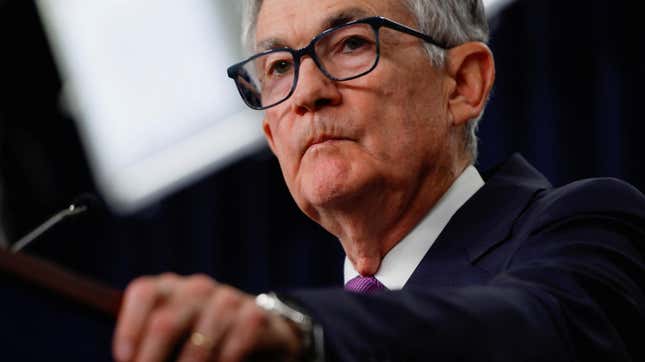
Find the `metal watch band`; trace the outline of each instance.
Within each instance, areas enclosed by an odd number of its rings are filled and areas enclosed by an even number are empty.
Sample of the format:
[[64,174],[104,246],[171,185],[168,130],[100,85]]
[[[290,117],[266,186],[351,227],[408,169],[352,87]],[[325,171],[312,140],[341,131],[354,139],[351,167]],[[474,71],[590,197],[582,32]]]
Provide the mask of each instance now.
[[255,299],[256,303],[260,308],[280,316],[292,322],[297,326],[301,333],[304,353],[304,361],[320,362],[324,361],[323,342],[323,335],[322,328],[313,322],[311,318],[291,305],[284,302],[273,292],[259,294]]

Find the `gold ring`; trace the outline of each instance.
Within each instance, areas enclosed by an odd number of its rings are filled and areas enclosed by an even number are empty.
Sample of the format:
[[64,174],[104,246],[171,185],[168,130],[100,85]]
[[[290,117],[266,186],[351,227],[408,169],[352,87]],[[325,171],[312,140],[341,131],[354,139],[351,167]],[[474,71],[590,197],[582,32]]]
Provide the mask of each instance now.
[[209,349],[212,345],[212,341],[207,337],[203,334],[199,332],[193,332],[190,338],[190,342],[197,347]]

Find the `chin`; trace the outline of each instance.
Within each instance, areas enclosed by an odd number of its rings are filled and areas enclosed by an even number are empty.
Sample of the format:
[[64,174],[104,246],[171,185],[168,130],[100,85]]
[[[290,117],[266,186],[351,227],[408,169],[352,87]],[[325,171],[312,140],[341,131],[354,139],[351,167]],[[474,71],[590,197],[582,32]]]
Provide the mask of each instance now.
[[301,185],[301,193],[302,199],[308,207],[307,209],[303,209],[309,216],[314,209],[316,213],[322,211],[335,211],[350,210],[355,208],[370,188],[372,179],[363,174],[355,173],[332,179],[324,178],[314,179],[305,184]]
[[341,152],[336,148],[329,148],[325,151],[312,153],[304,159],[299,170],[300,174],[297,180],[299,193],[305,204],[315,209],[342,207],[344,203],[351,202],[369,183],[372,173],[364,166],[366,162],[363,158],[355,155],[349,155],[345,152]]
[[324,179],[315,179],[303,186],[303,194],[308,203],[315,207],[322,207],[331,206],[348,197],[352,192],[346,183],[348,179],[344,178],[338,178],[332,179],[326,178]]

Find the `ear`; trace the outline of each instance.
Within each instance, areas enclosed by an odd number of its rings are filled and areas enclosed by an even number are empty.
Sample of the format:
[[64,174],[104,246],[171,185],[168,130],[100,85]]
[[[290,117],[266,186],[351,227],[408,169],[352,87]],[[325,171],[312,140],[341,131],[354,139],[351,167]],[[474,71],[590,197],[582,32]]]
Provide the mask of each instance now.
[[478,116],[484,108],[494,82],[495,74],[494,61],[491,50],[482,42],[469,42],[453,48],[448,51],[446,69],[448,75],[452,80],[449,95],[449,107],[454,125],[461,125]]
[[273,137],[271,129],[269,124],[266,118],[264,118],[263,121],[263,131],[267,140],[269,146],[272,152],[275,154],[275,146]]

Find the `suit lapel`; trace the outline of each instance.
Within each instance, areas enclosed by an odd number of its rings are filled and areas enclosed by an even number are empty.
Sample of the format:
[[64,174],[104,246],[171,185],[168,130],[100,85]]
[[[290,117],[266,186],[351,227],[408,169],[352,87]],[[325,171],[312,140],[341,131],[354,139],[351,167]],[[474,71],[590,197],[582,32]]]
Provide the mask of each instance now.
[[548,181],[523,158],[519,154],[515,154],[507,161],[490,172],[483,174],[486,184],[457,211],[423,259],[405,286],[454,286],[482,282],[489,278],[489,273],[482,269],[475,267],[474,263],[490,249],[507,239],[511,232],[515,221],[523,211],[537,192],[551,187]]

